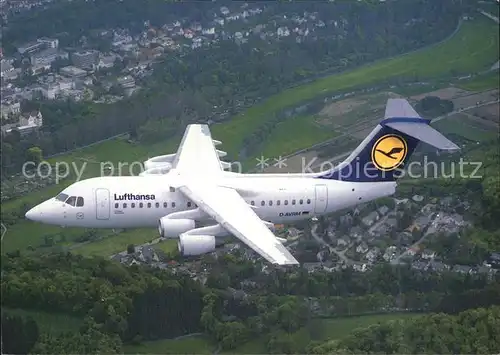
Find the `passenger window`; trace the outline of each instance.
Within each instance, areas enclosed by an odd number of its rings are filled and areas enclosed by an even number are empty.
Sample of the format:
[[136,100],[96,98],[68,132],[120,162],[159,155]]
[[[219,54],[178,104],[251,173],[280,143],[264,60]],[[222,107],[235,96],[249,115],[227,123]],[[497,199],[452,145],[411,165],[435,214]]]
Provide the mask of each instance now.
[[131,203],[131,208],[135,208],[135,203]]
[[277,200],[277,205],[279,206],[281,202],[279,201],[281,200]]
[[261,201],[261,206],[264,206],[265,205],[265,201]]
[[288,200],[285,200],[284,203],[284,205],[288,205]]
[[63,202],[65,202],[67,200],[68,196],[67,194],[61,193],[60,194],[56,196],[56,200]]
[[273,205],[273,201],[271,199],[269,202],[269,206],[272,206]]
[[160,207],[160,205],[157,201],[157,203],[155,203],[155,207],[158,208]]
[[311,200],[309,199],[307,199],[307,204],[311,204]]
[[148,203],[147,206],[149,208],[151,208],[151,203]]
[[139,208],[143,208],[143,203],[141,203],[143,202],[139,203]]
[[123,208],[127,208],[127,203],[123,203]]
[[188,208],[191,207],[191,201],[190,203],[188,200],[187,205]]
[[115,208],[119,208],[119,204],[117,203],[115,203]]
[[292,201],[292,205],[295,205],[296,204],[296,200],[294,198]]
[[79,207],[85,206],[84,205],[84,201],[83,197],[77,197],[77,202],[76,206]]
[[167,208],[168,207],[168,203],[166,202],[164,202],[163,205],[164,208]]
[[175,208],[176,205],[175,202],[172,202],[172,208]]
[[303,200],[301,198],[299,201],[299,204],[303,205],[301,204],[303,204]]
[[255,206],[255,201],[251,201],[251,205],[254,206]]
[[73,196],[69,197],[66,201],[66,203],[72,206],[75,206],[76,202],[76,196]]

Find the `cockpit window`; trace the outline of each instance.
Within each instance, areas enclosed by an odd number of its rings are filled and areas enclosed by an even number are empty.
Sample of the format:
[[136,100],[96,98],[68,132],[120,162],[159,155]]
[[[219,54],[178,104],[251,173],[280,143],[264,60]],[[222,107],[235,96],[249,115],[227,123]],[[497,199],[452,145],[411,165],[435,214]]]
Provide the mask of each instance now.
[[83,197],[77,197],[77,201],[76,205],[77,207],[81,207],[84,206],[84,201]]
[[76,204],[77,197],[76,196],[73,196],[69,197],[66,201],[66,203],[72,206],[75,206]]
[[68,197],[68,195],[63,193],[60,193],[60,194],[56,196],[56,200],[63,202],[65,202]]

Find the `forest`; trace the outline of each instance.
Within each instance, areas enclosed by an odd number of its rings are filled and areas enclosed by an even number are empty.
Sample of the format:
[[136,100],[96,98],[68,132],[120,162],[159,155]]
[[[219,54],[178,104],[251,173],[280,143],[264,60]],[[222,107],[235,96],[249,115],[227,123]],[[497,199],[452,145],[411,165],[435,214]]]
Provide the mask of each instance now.
[[[311,307],[311,300],[316,300],[329,317],[334,317],[402,310],[418,312],[440,312],[455,315],[471,308],[488,307],[500,303],[500,279],[481,275],[462,275],[454,273],[424,274],[404,267],[397,268],[382,264],[365,273],[358,273],[348,269],[336,273],[318,272],[310,275],[305,268],[273,269],[267,274],[260,272],[261,266],[229,254],[218,260],[203,257],[204,266],[212,270],[204,286],[186,276],[174,274],[170,271],[138,266],[126,267],[113,261],[97,258],[86,258],[68,253],[40,256],[13,254],[2,257],[2,332],[13,336],[4,337],[4,350],[11,349],[10,353],[118,353],[124,344],[136,344],[146,340],[170,338],[184,334],[202,331],[227,351],[246,341],[260,337],[266,342],[268,351],[274,353],[297,353],[320,345],[311,341],[293,345],[294,334],[308,329],[311,319],[319,315],[317,306]],[[47,333],[32,319],[9,313],[8,309],[21,309],[71,315],[82,319],[80,332]],[[377,331],[372,329],[360,333],[366,343],[364,348],[355,348],[349,338],[335,347],[355,351],[371,352],[370,347],[383,345],[370,343],[373,333],[387,336],[382,341],[390,342],[393,336],[400,336],[401,326]],[[478,327],[479,337],[474,349],[492,349],[491,339],[494,335],[488,327]],[[238,287],[245,280],[253,280],[256,288],[244,288],[243,297],[231,287]],[[435,343],[422,340],[423,352],[433,352]],[[430,317],[415,326],[424,328],[435,323],[435,318]],[[464,326],[457,318],[445,318],[458,327]]]
[[[216,46],[183,53],[170,53],[154,66],[154,74],[138,82],[144,89],[124,102],[106,104],[42,101],[23,103],[23,110],[41,109],[44,119],[44,128],[42,132],[22,139],[16,131],[2,140],[2,174],[17,171],[26,159],[26,150],[33,146],[39,146],[45,156],[66,151],[116,135],[129,132],[136,138],[145,143],[161,139],[167,139],[180,132],[187,123],[228,120],[238,112],[286,88],[329,74],[345,70],[377,59],[389,57],[437,42],[451,34],[456,27],[460,16],[468,7],[468,2],[450,0],[437,2],[427,0],[411,1],[405,0],[375,5],[364,2],[315,3],[303,2],[289,4],[267,3],[264,22],[278,23],[283,14],[301,14],[305,11],[317,11],[325,21],[329,19],[344,23],[343,27],[318,29],[313,40],[297,43],[293,40],[263,41],[257,37],[242,45],[229,41],[221,41]],[[129,1],[64,2],[35,14],[28,12],[10,18],[3,37],[6,48],[41,35],[56,36],[65,33],[61,38],[62,45],[72,45],[90,31],[95,29],[127,27],[136,32],[143,29],[143,22],[147,19],[154,25],[161,25],[182,16],[203,21],[209,5],[196,6],[158,1],[137,2]],[[397,81],[413,81],[419,78],[409,77]],[[241,145],[256,143],[242,140]],[[415,13],[420,19],[414,22]]]

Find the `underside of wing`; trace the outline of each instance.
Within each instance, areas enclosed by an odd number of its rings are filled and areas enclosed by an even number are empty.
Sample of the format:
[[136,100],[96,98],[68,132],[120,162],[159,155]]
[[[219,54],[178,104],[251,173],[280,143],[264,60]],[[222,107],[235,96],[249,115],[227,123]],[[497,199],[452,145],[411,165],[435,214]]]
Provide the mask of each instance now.
[[212,140],[210,131],[208,125],[196,124],[192,124],[187,126],[185,133],[177,151],[176,156],[171,166],[179,171],[198,171],[202,174],[208,174],[223,171],[219,156],[224,156],[225,153],[216,149],[214,144],[219,142]]
[[273,234],[251,208],[247,204],[236,191],[230,188],[215,186],[203,186],[196,184],[188,183],[179,187],[179,190],[199,206],[199,208],[216,220],[220,225],[236,237],[273,264],[286,265],[294,265],[299,263]]

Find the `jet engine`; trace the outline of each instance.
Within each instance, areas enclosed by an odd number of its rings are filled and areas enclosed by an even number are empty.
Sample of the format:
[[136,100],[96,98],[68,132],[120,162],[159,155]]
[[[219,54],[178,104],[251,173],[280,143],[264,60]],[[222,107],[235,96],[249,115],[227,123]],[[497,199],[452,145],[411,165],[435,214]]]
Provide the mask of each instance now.
[[159,220],[158,230],[161,238],[177,238],[179,235],[195,228],[195,221],[191,219],[172,219],[165,216]]
[[174,161],[176,154],[169,154],[167,155],[156,156],[152,158],[151,158],[144,162],[144,169],[145,171],[156,168],[166,168],[170,169],[172,165],[170,164]]
[[196,256],[204,254],[213,252],[216,248],[216,237],[209,235],[198,235],[180,234],[178,244],[178,249],[180,253],[184,256]]

